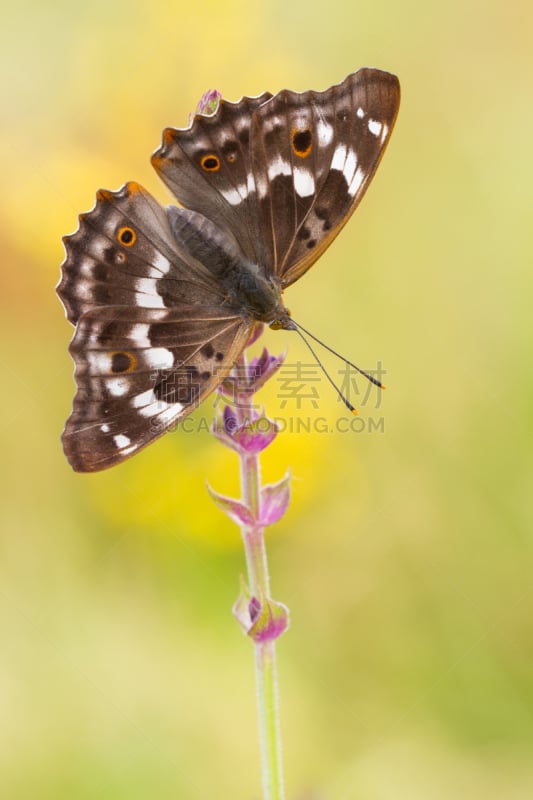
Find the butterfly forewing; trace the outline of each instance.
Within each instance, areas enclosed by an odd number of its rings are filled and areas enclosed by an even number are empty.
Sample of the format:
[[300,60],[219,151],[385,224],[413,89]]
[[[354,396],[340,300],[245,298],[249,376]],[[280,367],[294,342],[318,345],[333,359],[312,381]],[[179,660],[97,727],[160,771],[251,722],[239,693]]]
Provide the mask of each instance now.
[[281,275],[297,237],[304,241],[304,256],[308,251],[314,240],[309,225],[305,225],[311,210],[328,174],[335,148],[334,131],[334,106],[331,91],[323,93],[311,91],[300,93],[284,90],[255,113],[251,146],[255,182],[257,187],[262,236],[269,244],[270,262],[275,273]]
[[255,181],[258,191],[262,237],[272,243],[274,270],[286,287],[305,272],[337,235],[361,199],[376,169],[390,135],[399,107],[399,85],[395,76],[378,70],[363,69],[347,77],[342,83],[323,92],[281,92],[254,113],[252,148]]
[[399,106],[400,93],[398,79],[389,73],[374,69],[362,69],[350,75],[340,84],[321,92],[311,91],[301,93],[285,90],[272,97],[266,93],[257,98],[244,98],[237,104],[222,102],[214,116],[196,116],[191,128],[181,130],[166,129],[161,147],[151,159],[155,168],[179,200],[187,207],[200,212],[235,235],[245,255],[259,265],[266,274],[278,274],[284,287],[295,281],[322,253],[347,221],[362,197],[376,169],[392,130]]
[[197,115],[189,129],[165,129],[163,136],[163,144],[152,156],[152,165],[180,202],[186,207],[202,214],[231,232],[237,240],[244,255],[256,263],[263,263],[264,259],[258,217],[257,202],[250,155],[250,135],[253,113],[272,97],[268,92],[254,98],[245,97],[238,103],[222,101],[215,114],[211,116]]
[[231,368],[244,347],[252,327],[239,316],[213,308],[179,304],[168,310],[110,306],[96,308],[81,317],[70,349],[76,365],[75,373],[78,389],[63,436],[64,451],[73,468],[78,471],[95,471],[117,464],[152,441],[197,407],[220,383]]

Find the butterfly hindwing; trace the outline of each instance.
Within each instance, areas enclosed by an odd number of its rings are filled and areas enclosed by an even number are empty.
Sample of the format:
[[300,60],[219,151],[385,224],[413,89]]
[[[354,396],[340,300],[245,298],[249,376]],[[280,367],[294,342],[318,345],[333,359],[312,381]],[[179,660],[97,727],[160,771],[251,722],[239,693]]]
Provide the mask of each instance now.
[[152,441],[196,408],[223,380],[242,351],[250,334],[251,325],[235,314],[216,308],[177,304],[173,309],[149,309],[130,306],[107,306],[95,308],[80,317],[70,349],[76,365],[75,373],[77,389],[72,411],[63,434],[63,447],[73,469],[84,472],[98,470],[117,464]]
[[243,348],[251,326],[238,312],[223,309],[227,293],[212,270],[193,255],[191,242],[184,233],[176,239],[176,221],[137,183],[129,183],[116,193],[100,189],[94,209],[81,216],[78,231],[65,239],[66,257],[58,292],[76,329],[70,350],[75,362],[76,396],[62,439],[68,460],[76,471],[91,471],[115,465],[154,439],[193,409],[217,387]]

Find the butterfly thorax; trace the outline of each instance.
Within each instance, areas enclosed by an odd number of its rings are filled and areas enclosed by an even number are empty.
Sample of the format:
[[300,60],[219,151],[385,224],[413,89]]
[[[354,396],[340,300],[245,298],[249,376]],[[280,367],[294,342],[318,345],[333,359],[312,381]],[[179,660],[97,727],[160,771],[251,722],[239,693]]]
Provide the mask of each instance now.
[[245,316],[267,323],[289,316],[281,301],[281,289],[279,279],[274,274],[268,275],[265,270],[245,257],[233,235],[228,231],[202,215],[191,210],[170,206],[167,211],[172,231],[178,243],[186,246],[188,256],[194,258],[220,281],[227,293],[227,305],[235,309]]
[[282,315],[285,310],[281,302],[281,293],[279,285],[269,278],[263,275],[259,266],[252,263],[247,263],[243,261],[237,267],[225,283],[231,298],[231,302],[235,303],[239,310],[243,310],[259,321],[270,323]]

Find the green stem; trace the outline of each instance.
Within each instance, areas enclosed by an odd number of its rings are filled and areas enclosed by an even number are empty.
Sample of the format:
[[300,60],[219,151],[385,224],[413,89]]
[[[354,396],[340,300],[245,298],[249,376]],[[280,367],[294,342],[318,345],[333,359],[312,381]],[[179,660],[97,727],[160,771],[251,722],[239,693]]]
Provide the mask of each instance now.
[[283,800],[284,794],[282,768],[281,740],[279,720],[279,703],[276,662],[275,641],[271,641],[263,644],[256,644],[256,673],[260,736],[263,772],[263,788],[265,800]]
[[[275,640],[264,642],[254,642],[255,652],[257,694],[264,800],[284,800],[281,747]],[[263,527],[258,524],[241,529],[246,557],[249,589],[252,595],[261,603],[270,597],[268,565]],[[259,519],[260,503],[260,470],[258,454],[242,454],[241,459],[241,481],[242,499],[251,511],[255,519]],[[252,395],[241,392],[238,397],[236,412],[240,419],[241,424],[251,420],[252,408]],[[244,355],[242,361],[243,368],[246,363]]]

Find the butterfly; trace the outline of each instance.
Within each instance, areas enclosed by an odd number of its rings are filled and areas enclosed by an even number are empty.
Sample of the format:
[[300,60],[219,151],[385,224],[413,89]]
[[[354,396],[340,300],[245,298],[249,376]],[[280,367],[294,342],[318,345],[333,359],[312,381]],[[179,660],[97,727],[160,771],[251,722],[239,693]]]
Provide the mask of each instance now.
[[197,114],[186,129],[164,129],[161,145],[152,156],[152,165],[181,205],[164,208],[140,185],[130,181],[117,191],[99,190],[93,210],[80,216],[77,232],[63,238],[66,254],[57,291],[75,331],[69,350],[75,362],[76,395],[62,437],[65,454],[74,471],[89,472],[113,466],[140,450],[195,409],[223,381],[243,351],[258,321],[276,328],[294,329],[282,292],[306,272],[339,233],[362,198],[384,152],[398,112],[400,97],[399,81],[393,74],[365,67],[324,91],[264,93],[235,103],[221,100],[214,114]]

